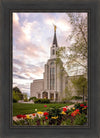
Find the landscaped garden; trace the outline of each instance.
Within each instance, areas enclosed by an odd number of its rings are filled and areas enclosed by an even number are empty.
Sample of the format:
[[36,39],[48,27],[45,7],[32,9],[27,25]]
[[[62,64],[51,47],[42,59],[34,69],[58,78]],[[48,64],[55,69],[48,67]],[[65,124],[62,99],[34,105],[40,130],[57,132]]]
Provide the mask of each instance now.
[[17,120],[13,120],[13,125],[19,125],[28,126],[26,125],[33,126],[41,126],[48,125],[46,126],[57,125],[62,125],[60,126],[67,125],[73,126],[78,125],[87,125],[87,103],[78,103],[76,104],[71,108],[69,110],[68,105],[70,105],[65,103],[63,104],[59,103],[53,104],[52,103],[46,104],[24,104],[14,103],[13,108],[13,115],[16,115]]

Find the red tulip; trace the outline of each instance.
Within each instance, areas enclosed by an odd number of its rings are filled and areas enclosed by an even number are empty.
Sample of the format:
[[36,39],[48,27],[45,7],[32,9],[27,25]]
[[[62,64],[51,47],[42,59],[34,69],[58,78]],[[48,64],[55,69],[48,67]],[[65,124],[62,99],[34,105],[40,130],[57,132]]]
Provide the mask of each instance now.
[[45,119],[47,120],[48,118],[46,115]]
[[24,116],[22,115],[17,115],[17,118],[22,118]]
[[44,116],[48,115],[48,112],[44,112]]
[[34,116],[35,116],[35,113],[31,114]]
[[79,112],[79,109],[74,110],[78,112]]
[[80,104],[81,107],[84,107],[84,104]]
[[26,115],[21,116],[23,117],[24,120],[26,117]]
[[84,108],[87,108],[87,106],[84,106]]
[[63,111],[66,112],[68,110],[65,108],[63,108]]

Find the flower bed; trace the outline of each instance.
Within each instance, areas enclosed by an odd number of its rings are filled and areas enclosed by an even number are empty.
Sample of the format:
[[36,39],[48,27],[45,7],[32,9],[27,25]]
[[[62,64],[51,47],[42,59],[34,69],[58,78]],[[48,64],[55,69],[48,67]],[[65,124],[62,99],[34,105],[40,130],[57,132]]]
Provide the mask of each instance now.
[[[53,107],[49,109],[45,112],[41,112],[41,111],[28,115],[17,115],[17,121],[13,120],[13,125],[72,125],[70,126],[77,125],[83,125],[87,123],[87,105],[86,103],[83,103],[79,104],[74,104],[76,105],[72,108],[70,109],[69,110],[67,106],[63,108],[59,108]],[[44,107],[47,107],[45,104]],[[35,111],[37,111],[36,109]]]

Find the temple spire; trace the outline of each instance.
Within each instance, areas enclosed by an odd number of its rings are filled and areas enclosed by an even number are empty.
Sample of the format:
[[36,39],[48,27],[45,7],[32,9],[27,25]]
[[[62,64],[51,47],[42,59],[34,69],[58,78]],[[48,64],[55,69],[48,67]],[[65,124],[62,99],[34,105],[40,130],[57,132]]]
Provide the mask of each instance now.
[[53,43],[53,47],[57,47],[58,46],[57,43],[56,32],[56,28],[57,28],[55,24],[54,27],[54,34]]

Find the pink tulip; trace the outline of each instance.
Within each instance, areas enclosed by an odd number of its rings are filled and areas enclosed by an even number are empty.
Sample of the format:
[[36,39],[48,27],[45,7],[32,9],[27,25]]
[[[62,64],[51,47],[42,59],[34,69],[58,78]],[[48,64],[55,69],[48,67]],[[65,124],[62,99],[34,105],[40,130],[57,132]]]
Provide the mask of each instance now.
[[44,105],[44,107],[47,107],[47,105]]

